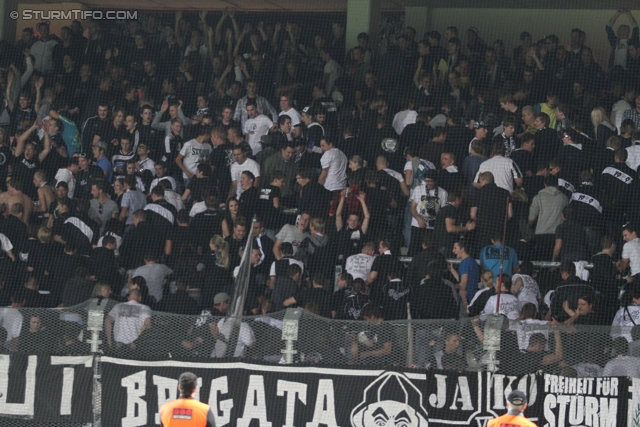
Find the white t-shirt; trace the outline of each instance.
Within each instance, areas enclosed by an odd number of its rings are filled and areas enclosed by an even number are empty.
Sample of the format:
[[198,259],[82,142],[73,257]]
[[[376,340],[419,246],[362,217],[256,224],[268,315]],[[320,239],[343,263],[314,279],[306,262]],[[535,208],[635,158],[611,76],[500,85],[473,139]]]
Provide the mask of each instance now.
[[252,149],[252,152],[254,156],[264,149],[261,144],[261,137],[268,134],[274,123],[266,116],[262,114],[253,119],[248,118],[243,127],[243,132],[245,135],[249,135],[248,142]]
[[[518,322],[512,322],[510,329],[516,331],[519,349],[524,352],[528,347],[530,337],[535,333],[542,333],[548,341],[549,330],[548,326],[548,322],[534,319],[526,319]],[[548,342],[546,348],[548,351]]]
[[15,308],[11,307],[2,307],[0,310],[0,325],[7,330],[7,337],[6,342],[10,342],[14,338],[19,337],[21,332],[23,321],[23,317],[19,310]]
[[603,377],[620,376],[635,378],[640,378],[640,358],[623,355],[610,360],[604,367],[602,375]]
[[329,74],[329,78],[326,84],[326,92],[329,96],[332,93],[334,84],[337,79],[342,75],[342,69],[338,63],[333,59],[325,64],[324,69],[324,74]]
[[260,176],[260,167],[258,163],[251,159],[246,159],[244,163],[240,165],[237,162],[231,165],[230,170],[232,183],[234,181],[237,183],[236,188],[236,196],[238,200],[243,191],[240,185],[240,179],[243,171],[249,171],[253,173],[256,178]]
[[623,247],[622,256],[623,259],[628,259],[631,272],[632,276],[640,273],[640,238],[636,238],[629,242],[626,242]]
[[279,116],[286,115],[288,115],[291,119],[291,124],[292,128],[291,132],[287,135],[288,140],[290,141],[293,139],[294,135],[294,127],[301,124],[301,116],[297,110],[293,108],[289,109],[291,110],[285,111],[284,110],[279,113]]
[[414,124],[418,115],[416,111],[412,110],[405,110],[399,112],[395,115],[393,120],[392,125],[398,135],[401,135],[405,127],[410,124]]
[[633,326],[640,325],[640,306],[630,305],[629,306],[620,308],[617,312],[612,323],[610,334],[612,339],[615,339],[619,337],[624,337],[628,342],[632,342],[631,330]]
[[481,164],[474,180],[474,182],[479,183],[479,178],[480,174],[487,171],[492,173],[494,177],[494,181],[497,186],[506,190],[512,193],[514,189],[514,179],[521,178],[523,176],[519,168],[512,159],[501,156],[494,156],[494,157],[486,161]]
[[[521,313],[521,304],[517,297],[503,292],[500,297],[500,304],[499,313],[507,316],[511,320],[517,319]],[[482,313],[486,318],[486,315],[495,313],[497,304],[497,295],[493,295],[488,300]]]
[[[232,330],[232,323],[227,321],[227,319],[220,319],[217,324],[219,332],[225,337],[225,340],[216,340],[215,347],[210,357],[215,357],[220,358],[224,357],[227,349],[227,343],[230,338]],[[233,357],[243,357],[245,348],[253,345],[256,341],[254,333],[251,327],[245,322],[240,323],[239,338],[234,353]]]
[[346,188],[346,184],[347,178],[346,171],[348,163],[348,159],[343,152],[336,148],[334,148],[325,152],[321,158],[322,169],[329,169],[324,186],[327,190],[331,191],[342,190]]
[[180,152],[184,156],[183,161],[184,166],[193,174],[195,174],[199,163],[205,163],[209,161],[209,157],[213,150],[212,146],[207,142],[200,144],[194,138],[184,144]]
[[0,234],[0,249],[5,253],[10,251],[14,248],[12,244],[7,236],[1,233]]
[[113,332],[115,341],[124,344],[129,344],[135,341],[140,335],[146,319],[151,317],[151,309],[147,306],[139,303],[136,301],[133,300],[115,305],[109,314],[114,320]]
[[626,148],[627,154],[628,152],[628,157],[626,161],[626,165],[632,169],[637,171],[637,170],[640,165],[640,143]]
[[372,265],[376,257],[361,253],[359,254],[355,254],[347,258],[346,262],[345,267],[346,272],[352,275],[354,279],[359,278],[365,280],[368,276],[371,270]]
[[76,181],[73,175],[73,173],[66,168],[60,168],[57,172],[54,179],[55,179],[56,185],[62,181],[66,182],[68,185],[68,196],[71,200],[74,195]]
[[[433,229],[437,212],[446,205],[448,194],[445,190],[439,187],[429,191],[429,199],[427,196],[427,191],[426,184],[422,184],[413,190],[411,200],[416,203],[416,210],[418,214],[427,224],[427,229]],[[414,227],[419,227],[418,221],[412,216],[411,225]],[[432,198],[437,198],[437,205],[432,206],[434,199]]]
[[538,302],[541,297],[541,295],[538,284],[531,276],[518,274],[512,276],[512,282],[514,286],[518,278],[521,279],[523,284],[518,295],[518,299],[520,300],[522,306],[527,303],[533,303],[538,310]]

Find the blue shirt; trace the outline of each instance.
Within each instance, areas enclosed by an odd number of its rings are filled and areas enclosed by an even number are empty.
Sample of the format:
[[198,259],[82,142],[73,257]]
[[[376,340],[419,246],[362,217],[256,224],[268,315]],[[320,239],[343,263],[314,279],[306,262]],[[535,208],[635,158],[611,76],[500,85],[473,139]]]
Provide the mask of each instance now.
[[105,157],[101,157],[100,159],[96,161],[97,166],[99,166],[103,171],[107,173],[107,178],[108,182],[111,182],[112,180],[113,167],[110,161]]
[[[502,244],[496,244],[494,245],[486,246],[481,250],[480,257],[482,268],[493,271],[494,278],[498,278],[500,270],[500,264]],[[512,247],[505,246],[503,274],[509,275],[513,275],[513,268],[519,265],[519,263],[516,252]]]
[[467,294],[467,302],[471,302],[478,288],[479,278],[480,276],[479,267],[473,258],[470,256],[461,261],[458,272],[459,271],[460,276],[467,273],[468,277],[466,292]]

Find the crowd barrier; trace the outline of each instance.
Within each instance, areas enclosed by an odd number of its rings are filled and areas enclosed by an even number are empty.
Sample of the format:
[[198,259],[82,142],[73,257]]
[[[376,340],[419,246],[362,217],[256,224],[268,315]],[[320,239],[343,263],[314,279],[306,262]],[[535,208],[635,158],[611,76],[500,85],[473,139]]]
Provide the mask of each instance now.
[[[602,378],[602,368],[612,357],[611,327],[557,327],[533,322],[501,327],[490,318],[481,326],[484,342],[480,341],[469,319],[457,321],[398,321],[377,323],[325,319],[301,309],[243,318],[236,328],[224,329],[233,319],[207,316],[183,316],[152,311],[151,325],[132,345],[108,344],[101,325],[115,303],[89,299],[85,304],[66,309],[19,309],[24,324],[18,340],[8,340],[0,357],[0,425],[83,426],[128,426],[159,425],[158,407],[175,397],[178,374],[191,369],[201,378],[199,398],[215,406],[218,425],[247,426],[256,418],[261,426],[368,425],[366,406],[381,405],[392,410],[395,406],[385,400],[405,402],[413,407],[412,420],[427,419],[432,426],[485,424],[491,417],[505,412],[503,395],[516,388],[526,391],[530,401],[529,416],[545,426],[625,426],[640,416],[640,396],[635,398],[633,382],[626,378]],[[562,365],[532,366],[521,350],[527,348],[529,338],[538,332],[548,338],[546,354],[556,354],[556,334],[562,346]],[[239,345],[233,335],[216,340],[211,337],[211,324],[218,324],[218,331],[240,330]],[[367,358],[364,352],[381,348],[391,342],[389,353]],[[459,336],[459,345],[448,355],[451,335]],[[3,308],[3,325],[18,312]],[[233,355],[227,348],[236,348]]]

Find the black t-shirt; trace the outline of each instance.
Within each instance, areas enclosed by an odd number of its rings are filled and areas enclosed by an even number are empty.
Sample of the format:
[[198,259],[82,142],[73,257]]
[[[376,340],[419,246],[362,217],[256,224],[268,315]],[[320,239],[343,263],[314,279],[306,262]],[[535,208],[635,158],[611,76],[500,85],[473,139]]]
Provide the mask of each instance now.
[[[393,340],[391,328],[387,324],[383,323],[378,324],[376,323],[368,323],[366,328],[363,331],[367,338],[373,341],[373,346],[369,347],[359,343],[359,352],[377,351],[384,348],[385,344],[390,343],[393,345]],[[379,356],[377,357],[371,357],[360,360],[359,363],[368,364],[382,364],[382,359],[390,356]],[[393,346],[392,348],[392,354],[393,352]]]
[[277,230],[281,228],[283,224],[283,221],[280,213],[278,209],[273,206],[273,198],[279,198],[282,202],[280,188],[272,185],[268,185],[260,191],[260,194],[258,204],[258,211],[261,218],[266,229]]
[[14,158],[12,153],[9,147],[5,145],[0,146],[0,192],[7,191],[6,183],[6,179],[8,174],[8,168],[11,162]]
[[230,167],[235,161],[233,157],[233,145],[228,142],[220,146],[214,146],[213,150],[210,154],[210,160],[211,164],[214,169],[212,177],[218,188],[219,194],[228,194],[231,183]]
[[412,288],[401,280],[394,280],[386,283],[383,288],[384,297],[383,300],[384,320],[403,320],[407,319],[407,303],[412,299],[411,290]]
[[257,188],[252,186],[252,187],[244,191],[240,196],[238,202],[239,208],[238,215],[244,217],[247,221],[251,221],[254,215],[258,210],[258,205],[260,194]]
[[438,245],[438,250],[443,248],[450,254],[453,248],[453,244],[456,240],[458,236],[457,234],[447,232],[446,227],[446,219],[452,218],[457,224],[458,220],[458,209],[454,206],[447,203],[438,213],[436,216],[435,225],[435,233]]
[[197,246],[207,247],[211,238],[215,235],[222,235],[222,230],[221,225],[224,218],[224,214],[216,209],[208,209],[203,212],[199,213],[194,217],[189,226],[189,230],[193,241]]
[[333,236],[333,239],[336,243],[336,247],[338,255],[343,255],[345,261],[350,256],[361,252],[362,248],[367,241],[367,235],[363,232],[361,228],[351,229],[345,224],[342,229]]
[[372,265],[371,272],[377,272],[377,278],[371,285],[371,299],[382,306],[383,294],[383,285],[388,280],[388,276],[391,271],[403,272],[403,266],[397,258],[396,256],[389,254],[386,254],[376,257]]
[[119,146],[112,144],[112,140],[119,138],[125,129],[123,125],[117,128],[113,126],[113,121],[103,121],[99,126],[97,130],[96,135],[100,136],[100,139],[107,144],[107,158],[111,158],[115,154],[116,154]]
[[533,154],[521,148],[515,150],[511,153],[510,157],[516,164],[524,175],[527,171],[531,171],[534,175],[536,171],[536,166],[534,160]]
[[311,287],[310,289],[300,288],[295,298],[298,306],[303,307],[309,303],[316,303],[319,307],[319,314],[324,317],[331,317],[332,299],[331,293],[327,289]]
[[586,250],[586,236],[584,230],[580,224],[571,220],[568,220],[557,226],[556,231],[556,239],[562,239],[561,258],[562,261],[577,261],[584,259],[584,255]]
[[204,200],[202,196],[205,191],[210,195],[217,195],[217,192],[214,183],[212,179],[208,177],[204,177],[202,178],[196,178],[191,180],[188,185],[187,189],[189,189],[192,200],[198,202]]
[[45,158],[42,164],[42,168],[46,171],[48,180],[53,180],[58,170],[58,169],[66,167],[68,163],[68,158],[63,156],[57,151],[57,147],[65,147],[66,149],[66,144],[62,138],[63,137],[59,134],[50,135],[50,140],[52,145],[51,150]]
[[30,161],[24,157],[23,153],[14,160],[12,167],[12,178],[18,179],[23,185],[23,192],[32,198],[37,194],[36,188],[32,184],[34,174],[40,167],[40,163],[37,155],[35,153]]

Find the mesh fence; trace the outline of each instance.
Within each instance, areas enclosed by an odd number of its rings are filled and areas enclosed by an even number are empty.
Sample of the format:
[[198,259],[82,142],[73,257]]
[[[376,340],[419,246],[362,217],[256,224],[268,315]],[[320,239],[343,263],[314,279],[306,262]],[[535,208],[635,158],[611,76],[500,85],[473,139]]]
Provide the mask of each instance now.
[[[537,320],[505,321],[502,326],[468,319],[462,321],[426,320],[373,322],[369,321],[343,321],[328,319],[301,309],[296,309],[297,338],[292,343],[296,352],[293,362],[315,365],[367,365],[480,371],[486,370],[489,357],[497,361],[498,371],[516,375],[539,371],[560,373],[560,360],[577,369],[592,369],[588,372],[601,374],[602,368],[612,356],[612,337],[631,335],[631,327],[616,328],[601,326],[554,326]],[[134,340],[127,344],[114,340],[110,346],[104,332],[100,332],[99,354],[133,360],[228,361],[234,359],[280,364],[286,364],[283,324],[287,324],[286,311],[257,316],[243,317],[239,340],[233,355],[226,349],[234,340],[229,328],[224,327],[231,319],[205,312],[198,316],[185,316],[156,312],[151,313],[149,328],[140,333],[138,327],[129,322],[146,313],[131,311],[128,318],[115,324],[113,330],[116,336],[133,336]],[[91,332],[86,329],[87,316],[92,303],[63,310],[21,309],[24,325],[14,348],[10,350],[5,345],[5,353],[68,355],[91,355]],[[534,355],[523,360],[523,354]]]
[[[631,330],[611,330],[611,325],[625,287],[633,299],[640,294],[630,283],[640,274],[640,253],[633,235],[638,219],[639,111],[640,42],[633,12],[580,10],[581,2],[568,1],[566,10],[432,8],[424,37],[406,24],[414,18],[385,12],[372,32],[345,43],[346,14],[264,13],[221,11],[172,13],[138,12],[136,21],[110,20],[70,23],[51,20],[51,32],[63,39],[46,62],[54,37],[36,42],[26,30],[16,43],[0,43],[0,192],[0,206],[8,220],[0,222],[0,261],[0,300],[4,306],[27,288],[26,306],[72,305],[89,297],[89,287],[74,285],[78,295],[64,289],[79,267],[126,299],[128,277],[149,256],[174,270],[171,275],[139,287],[146,309],[127,304],[108,317],[118,301],[96,300],[60,310],[37,308],[2,308],[3,354],[80,356],[99,354],[135,360],[221,361],[238,360],[330,366],[379,366],[463,370],[495,370],[515,375],[541,371],[573,376],[599,376],[614,353],[613,337],[627,337],[630,354],[636,355]],[[471,320],[463,306],[459,321],[429,320],[346,321],[330,319],[305,310],[243,317],[240,323],[207,312],[189,316],[151,310],[179,286],[184,298],[167,310],[195,313],[211,306],[217,292],[234,293],[232,273],[252,224],[236,221],[241,217],[261,219],[253,248],[259,248],[256,272],[244,265],[250,291],[247,313],[270,307],[269,276],[287,276],[287,267],[276,263],[272,249],[282,225],[296,225],[302,212],[316,219],[302,237],[290,228],[278,238],[294,245],[295,261],[305,266],[304,278],[332,293],[338,272],[345,271],[360,279],[362,297],[348,314],[359,318],[363,301],[384,306],[380,290],[399,296],[410,286],[417,291],[431,261],[448,259],[457,267],[440,271],[455,289],[453,305],[463,305],[463,274],[478,282],[476,273],[491,270],[495,281],[504,256],[508,276],[525,260],[517,285],[517,297],[536,306],[517,322]],[[138,210],[150,201],[141,227],[134,226],[133,209],[122,211],[125,188],[119,177],[132,175],[140,193]],[[239,162],[249,158],[259,196],[243,197]],[[182,150],[203,128],[210,132],[210,153]],[[378,276],[371,284],[372,254],[382,255],[387,249],[405,265],[375,266]],[[338,168],[325,167],[323,137],[345,154]],[[474,272],[453,257],[457,239],[482,268]],[[100,361],[96,362],[93,396],[96,427],[101,415]],[[28,231],[10,214],[22,190]],[[246,102],[255,97],[262,122],[249,129]],[[47,142],[40,120],[51,114],[60,126]],[[116,252],[96,250],[107,234],[115,239]],[[553,317],[582,324],[554,326],[541,320]],[[165,186],[165,202],[153,199],[150,188]],[[389,273],[404,276],[404,288],[392,288]],[[392,314],[384,307],[383,317],[406,318],[403,305]],[[89,167],[86,158],[103,149],[106,155]],[[277,122],[281,114],[291,115],[293,130]],[[315,303],[313,295],[293,292],[287,296]],[[78,254],[61,258],[63,241]],[[68,169],[64,153],[80,158]],[[108,195],[96,200],[91,184]],[[554,305],[548,292],[563,289]],[[508,250],[492,244],[498,235]],[[176,116],[185,128],[171,128]],[[18,420],[10,425],[39,425]]]

